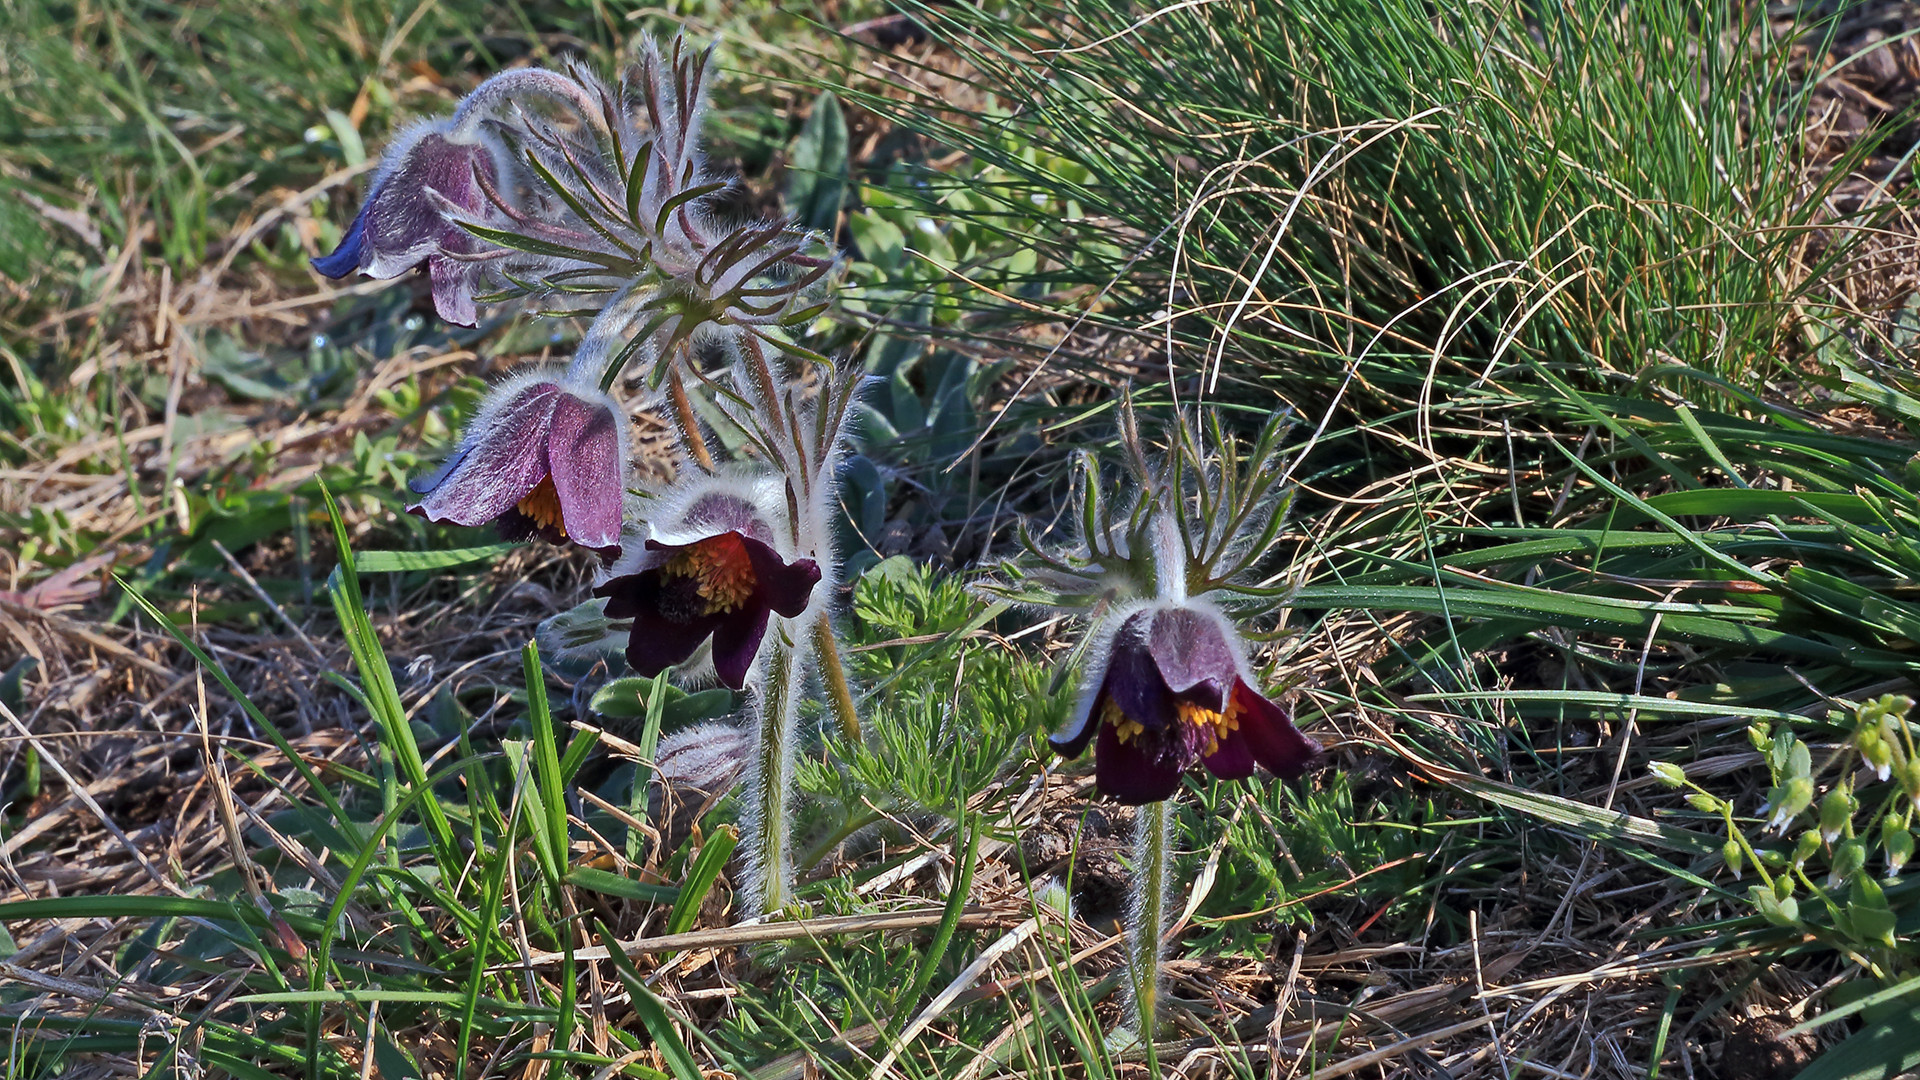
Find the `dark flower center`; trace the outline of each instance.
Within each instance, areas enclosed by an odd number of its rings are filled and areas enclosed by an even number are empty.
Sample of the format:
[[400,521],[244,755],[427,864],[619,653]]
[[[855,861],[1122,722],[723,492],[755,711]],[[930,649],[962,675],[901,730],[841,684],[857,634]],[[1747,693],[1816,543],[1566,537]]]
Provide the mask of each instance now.
[[1121,743],[1138,743],[1143,751],[1160,760],[1173,759],[1183,768],[1199,758],[1211,755],[1217,751],[1220,741],[1238,729],[1242,710],[1237,695],[1229,693],[1225,713],[1214,710],[1199,702],[1177,698],[1171,724],[1164,718],[1150,718],[1151,722],[1144,722],[1128,715],[1112,696],[1106,696],[1101,707],[1101,720],[1113,726]]
[[730,531],[689,544],[672,556],[661,568],[661,611],[677,621],[689,621],[693,618],[733,612],[745,606],[755,591],[757,580],[748,551],[739,534]]
[[563,514],[557,490],[549,473],[531,492],[517,503],[515,509],[539,528],[554,530],[562,538],[567,537]]

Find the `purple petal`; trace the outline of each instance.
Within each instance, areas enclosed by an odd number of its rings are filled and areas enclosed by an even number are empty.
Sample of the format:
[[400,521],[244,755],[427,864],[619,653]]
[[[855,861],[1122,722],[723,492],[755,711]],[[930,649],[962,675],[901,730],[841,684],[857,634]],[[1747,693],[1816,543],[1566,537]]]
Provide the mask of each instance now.
[[669,619],[660,612],[660,575],[657,569],[612,579],[594,590],[594,595],[609,598],[604,611],[609,619],[634,619],[626,653],[630,666],[644,676],[651,677],[690,658],[703,640],[725,620],[722,615],[699,617],[687,622]]
[[310,263],[316,271],[328,278],[337,279],[348,276],[361,268],[368,214],[371,206],[369,202],[362,205],[349,229],[333,252],[327,255],[311,259]]
[[548,460],[568,537],[578,545],[602,551],[619,549],[623,515],[624,483],[623,449],[617,420],[604,405],[586,403],[571,394],[564,394],[556,405],[547,441]]
[[1234,691],[1240,709],[1238,734],[1244,738],[1253,757],[1261,765],[1283,779],[1293,779],[1304,773],[1321,751],[1319,745],[1295,728],[1286,709],[1264,697],[1242,682],[1237,682]]
[[714,632],[712,656],[716,674],[722,683],[733,689],[741,689],[764,637],[769,619],[768,608],[750,603],[746,607],[725,617]]
[[471,431],[452,468],[441,473],[408,511],[422,513],[431,520],[472,526],[490,523],[520,502],[548,475],[547,435],[556,401],[563,391],[551,383],[537,383],[525,389],[496,412],[484,412],[475,421],[486,426],[481,430]]
[[718,616],[699,617],[685,623],[672,621],[654,612],[641,612],[635,616],[626,654],[629,663],[638,674],[650,678],[669,668],[685,663],[723,620]]
[[1238,730],[1222,738],[1215,752],[1202,758],[1203,764],[1213,774],[1223,780],[1242,780],[1252,776],[1255,766],[1255,761],[1246,739]]
[[694,500],[683,516],[682,523],[687,529],[714,532],[732,531],[770,545],[773,539],[770,527],[753,504],[744,499],[726,492],[709,492]]
[[798,617],[808,605],[813,588],[821,579],[821,572],[813,560],[801,558],[789,565],[769,546],[752,537],[743,535],[740,540],[751,562],[756,581],[754,598],[750,606],[764,606],[788,618]]
[[1049,746],[1057,753],[1067,758],[1079,757],[1093,736],[1106,700],[1105,695],[1098,695],[1086,713],[1080,717],[1077,726],[1071,726],[1066,730],[1048,738]]
[[1164,728],[1176,722],[1175,704],[1151,652],[1146,636],[1153,619],[1153,612],[1142,612],[1128,618],[1115,636],[1101,689],[1102,695],[1111,697],[1129,719],[1151,728]]
[[1100,792],[1125,805],[1137,805],[1164,800],[1179,790],[1181,773],[1177,767],[1156,761],[1140,750],[1138,740],[1123,744],[1114,725],[1100,723],[1095,745],[1096,785]]
[[608,619],[620,620],[634,617],[642,611],[656,612],[660,609],[662,577],[660,568],[672,555],[682,549],[685,545],[667,545],[650,538],[644,543],[650,552],[664,552],[668,553],[660,562],[633,573],[612,578],[593,590],[593,595],[609,599],[603,610]]
[[428,132],[414,141],[397,146],[398,157],[382,169],[368,193],[363,213],[367,222],[362,269],[372,278],[391,278],[407,271],[438,251],[464,251],[468,233],[447,221],[430,193],[435,191],[454,205],[476,211],[483,199],[473,178],[475,166],[490,170],[490,163],[481,146],[451,143],[436,132]]
[[474,297],[480,270],[476,263],[450,259],[436,253],[427,259],[436,313],[443,321],[455,325],[471,327],[477,325],[477,309]]
[[407,485],[410,491],[417,495],[425,495],[440,485],[453,470],[465,459],[472,448],[464,445],[457,448],[445,458],[441,464],[430,473],[408,480]]
[[1228,694],[1238,676],[1238,666],[1226,632],[1217,619],[1189,608],[1170,608],[1155,613],[1148,637],[1150,652],[1165,686],[1177,696],[1203,704],[1217,712],[1225,711]]

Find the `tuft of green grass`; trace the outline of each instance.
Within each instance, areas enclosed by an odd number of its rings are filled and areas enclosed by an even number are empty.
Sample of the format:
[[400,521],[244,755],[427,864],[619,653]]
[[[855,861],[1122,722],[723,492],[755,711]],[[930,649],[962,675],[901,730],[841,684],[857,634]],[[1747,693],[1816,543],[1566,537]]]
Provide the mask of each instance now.
[[[1887,206],[1836,219],[1822,200],[1877,143],[1869,136],[1836,161],[1812,161],[1801,137],[1815,76],[1797,59],[1804,48],[1819,56],[1836,24],[1812,19],[1775,28],[1760,8],[1659,3],[1623,10],[1597,0],[1544,6],[1377,4],[1319,0],[1283,5],[1184,4],[1147,13],[1120,3],[1045,5],[1012,19],[971,7],[913,9],[966,64],[960,75],[886,56],[903,84],[960,82],[969,93],[860,91],[857,79],[841,93],[995,169],[991,179],[922,174],[924,197],[972,228],[999,228],[1039,253],[1054,316],[1125,335],[1146,379],[1200,375],[1205,388],[1261,386],[1302,407],[1358,372],[1368,393],[1420,399],[1424,380],[1463,387],[1529,362],[1616,381],[1668,365],[1695,367],[1744,384],[1769,377],[1840,309],[1826,285]],[[1058,363],[1100,371],[1085,346],[1061,348]],[[1033,203],[1068,208],[1042,228],[1030,222]]]

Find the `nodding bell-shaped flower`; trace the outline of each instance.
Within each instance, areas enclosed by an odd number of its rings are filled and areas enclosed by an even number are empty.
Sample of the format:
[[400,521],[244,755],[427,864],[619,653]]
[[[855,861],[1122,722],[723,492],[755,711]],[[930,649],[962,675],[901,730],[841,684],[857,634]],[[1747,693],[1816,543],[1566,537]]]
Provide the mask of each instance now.
[[1110,638],[1097,649],[1075,725],[1049,741],[1055,751],[1069,758],[1079,755],[1090,741],[1094,743],[1097,789],[1122,804],[1139,805],[1169,798],[1179,788],[1182,774],[1198,762],[1221,779],[1238,780],[1252,776],[1256,762],[1285,779],[1300,776],[1319,752],[1319,746],[1293,726],[1287,710],[1258,693],[1248,682],[1237,637],[1222,615],[1212,608],[1189,602],[1148,606],[1122,618]]
[[479,268],[470,257],[483,250],[483,243],[444,215],[443,204],[478,214],[487,202],[480,176],[489,184],[497,182],[499,169],[492,146],[476,133],[473,141],[460,141],[459,133],[468,125],[456,126],[452,119],[419,123],[397,139],[387,151],[353,223],[334,252],[310,261],[319,274],[337,279],[358,271],[378,280],[396,277],[426,261],[431,278],[436,312],[447,322],[471,327],[478,320],[474,299]]
[[812,558],[785,559],[777,550],[774,529],[752,500],[718,486],[691,498],[675,529],[646,541],[630,565],[616,565],[616,575],[594,590],[596,595],[609,598],[604,612],[609,619],[634,619],[626,654],[631,667],[648,678],[687,661],[710,636],[713,668],[719,681],[735,690],[743,687],[764,638],[771,613],[797,619],[808,607],[822,571]]
[[469,526],[495,524],[506,539],[524,539],[538,535],[552,542],[570,541],[613,559],[620,551],[627,469],[628,431],[626,414],[608,394],[571,372],[544,371],[516,377],[497,387],[479,409],[460,446],[437,471],[409,483],[419,500],[407,509],[430,520]]

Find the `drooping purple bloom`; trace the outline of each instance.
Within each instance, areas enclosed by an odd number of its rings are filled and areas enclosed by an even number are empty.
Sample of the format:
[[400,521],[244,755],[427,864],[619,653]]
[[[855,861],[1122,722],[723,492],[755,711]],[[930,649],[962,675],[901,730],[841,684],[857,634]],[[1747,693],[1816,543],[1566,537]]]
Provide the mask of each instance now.
[[377,279],[393,278],[425,262],[431,275],[436,312],[449,323],[470,326],[478,321],[474,297],[480,265],[471,258],[486,246],[478,238],[447,219],[434,195],[463,210],[478,214],[487,202],[479,177],[491,184],[498,180],[493,152],[485,142],[460,142],[446,138],[444,121],[416,126],[390,146],[348,231],[332,254],[310,260],[317,271],[330,278],[341,278],[358,271]]
[[495,524],[507,539],[525,539],[537,534],[552,542],[570,541],[612,558],[620,549],[626,479],[627,433],[625,414],[607,394],[561,374],[543,373],[507,382],[493,392],[477,414],[460,446],[436,472],[409,483],[419,500],[407,509],[435,521],[471,526]]
[[611,579],[594,591],[609,600],[604,611],[610,619],[634,619],[626,655],[631,666],[645,677],[687,661],[710,636],[712,640],[712,662],[719,681],[735,690],[743,687],[766,632],[771,613],[794,619],[804,612],[822,572],[812,559],[785,560],[773,547],[771,530],[746,501],[726,495],[716,495],[693,503],[683,523],[691,529],[716,528],[720,530],[682,544],[648,539],[637,570]]
[[1104,657],[1089,675],[1098,682],[1076,724],[1049,743],[1066,758],[1080,755],[1090,741],[1094,743],[1097,788],[1122,804],[1137,805],[1167,799],[1178,789],[1182,774],[1198,762],[1221,779],[1238,780],[1251,776],[1257,763],[1285,779],[1300,776],[1320,751],[1318,745],[1295,728],[1286,709],[1263,696],[1246,683],[1231,630],[1217,613],[1190,606],[1165,606],[1141,610],[1123,620]]

